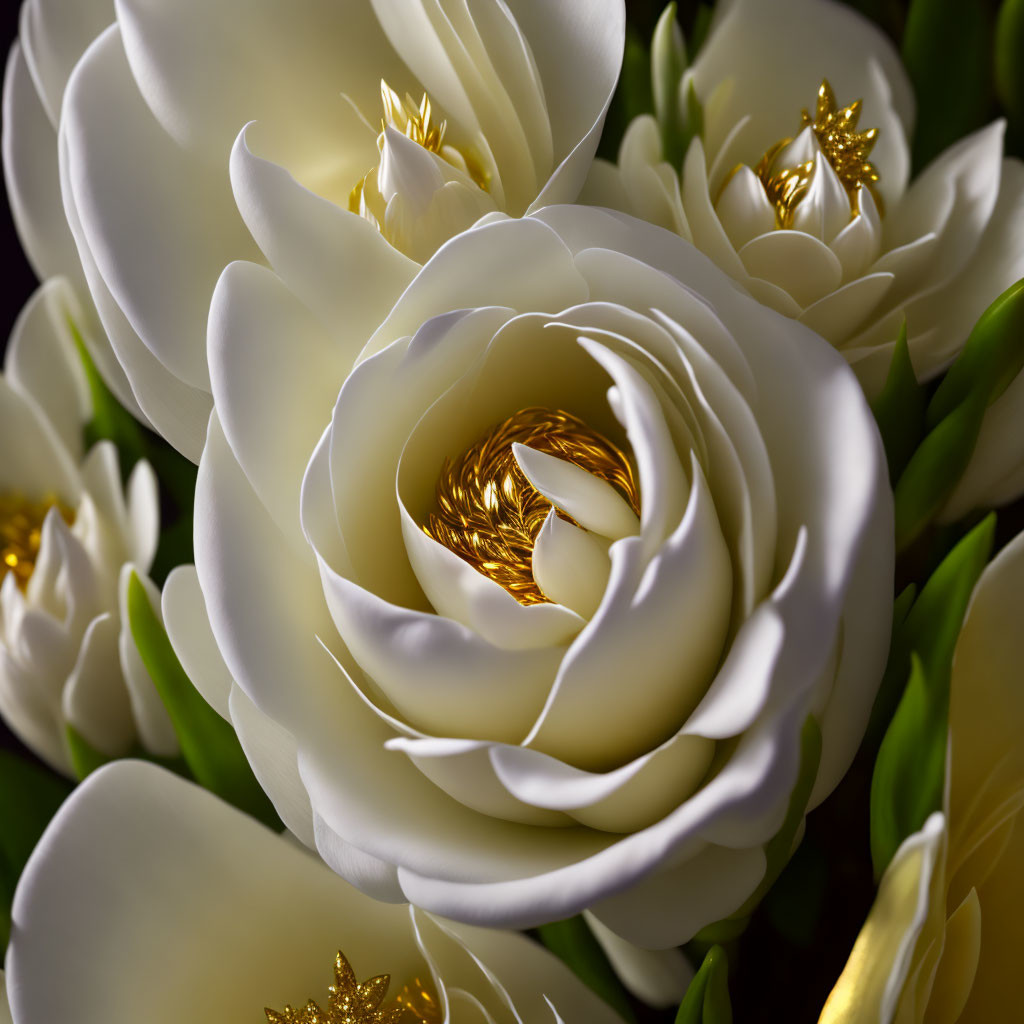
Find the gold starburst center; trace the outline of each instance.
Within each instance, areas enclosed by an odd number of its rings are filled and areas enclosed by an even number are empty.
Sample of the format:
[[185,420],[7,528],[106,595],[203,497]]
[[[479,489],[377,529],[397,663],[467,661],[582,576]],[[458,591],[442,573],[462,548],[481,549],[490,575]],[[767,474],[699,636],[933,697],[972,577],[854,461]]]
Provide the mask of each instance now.
[[[825,78],[819,88],[814,116],[805,108],[801,115],[801,129],[811,128],[823,153],[850,197],[852,215],[857,212],[859,191],[868,188],[881,212],[883,204],[874,187],[880,179],[878,171],[868,158],[877,141],[879,130],[857,131],[863,102],[859,100],[839,109],[830,83]],[[794,139],[784,138],[768,149],[755,169],[775,210],[777,225],[782,228],[791,228],[797,206],[809,190],[814,172],[814,162],[810,161],[789,167],[777,167],[778,156]]]
[[[535,541],[552,504],[527,481],[514,458],[513,444],[517,442],[572,463],[615,486],[639,515],[639,491],[629,459],[620,448],[567,411],[529,406],[496,425],[455,460],[444,460],[436,491],[438,512],[431,513],[423,531],[510,592],[524,606],[548,601],[534,580],[532,569],[532,554]],[[572,521],[566,514],[559,512],[560,517]]]
[[442,1018],[438,1002],[430,987],[417,979],[404,987],[394,999],[384,1003],[390,982],[390,975],[380,975],[360,983],[344,954],[339,950],[335,958],[334,973],[335,982],[329,989],[327,1008],[323,1008],[313,1000],[309,1000],[304,1007],[297,1009],[287,1005],[281,1013],[265,1007],[266,1020],[271,1024],[439,1024]]
[[53,495],[37,502],[17,493],[0,495],[0,579],[8,572],[13,573],[19,588],[25,590],[34,570],[40,548],[43,523],[51,508],[56,507],[67,524],[71,525],[74,520],[74,512]]

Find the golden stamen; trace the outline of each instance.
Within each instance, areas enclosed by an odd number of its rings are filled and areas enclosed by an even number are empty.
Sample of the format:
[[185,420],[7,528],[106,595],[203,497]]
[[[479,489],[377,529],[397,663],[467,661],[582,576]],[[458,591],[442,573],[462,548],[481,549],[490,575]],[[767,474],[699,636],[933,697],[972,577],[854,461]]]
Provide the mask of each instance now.
[[[453,150],[445,145],[446,121],[435,122],[431,101],[425,92],[418,106],[408,93],[404,99],[382,79],[381,94],[384,115],[381,121],[381,130],[377,140],[378,149],[382,151],[385,143],[385,129],[392,127],[430,152],[456,163],[460,157],[471,180],[482,190],[487,191],[489,183],[489,176],[475,156],[466,150],[458,150],[458,156],[450,159]],[[376,173],[376,169],[372,169],[368,174],[358,181],[349,194],[348,205],[349,210],[370,219],[380,227],[380,217],[367,209],[364,200],[365,182],[368,177]]]
[[[856,131],[862,109],[861,100],[839,109],[832,88],[826,78],[819,87],[814,117],[805,108],[801,115],[801,129],[811,127],[821,149],[851,199],[851,215],[855,217],[859,208],[859,192],[864,186],[871,191],[881,213],[884,207],[875,187],[881,176],[868,158],[877,141],[879,130]],[[795,167],[776,170],[774,166],[779,153],[794,140],[787,137],[770,148],[761,159],[755,170],[775,208],[777,227],[790,228],[793,222],[796,207],[806,194],[813,176],[814,164],[808,161]]]
[[22,591],[26,589],[35,567],[40,548],[42,529],[47,513],[55,506],[67,524],[72,525],[75,513],[53,495],[40,501],[34,501],[16,493],[0,496],[0,579],[8,572],[13,572],[17,584]]
[[282,1013],[265,1007],[266,1020],[271,1024],[439,1024],[442,1018],[436,999],[431,992],[419,979],[404,987],[395,1000],[383,1003],[391,980],[389,975],[379,975],[359,984],[351,966],[342,952],[338,951],[335,961],[334,972],[335,984],[329,987],[329,997],[326,1011],[312,999],[300,1010],[287,1005]]
[[[439,512],[431,513],[423,531],[510,592],[521,604],[529,605],[548,601],[534,580],[532,569],[533,545],[552,504],[531,486],[517,464],[511,447],[516,442],[570,462],[615,486],[639,515],[640,493],[628,458],[618,447],[569,412],[529,406],[495,426],[454,461],[444,460],[436,491]],[[573,519],[559,510],[560,517],[572,523]]]

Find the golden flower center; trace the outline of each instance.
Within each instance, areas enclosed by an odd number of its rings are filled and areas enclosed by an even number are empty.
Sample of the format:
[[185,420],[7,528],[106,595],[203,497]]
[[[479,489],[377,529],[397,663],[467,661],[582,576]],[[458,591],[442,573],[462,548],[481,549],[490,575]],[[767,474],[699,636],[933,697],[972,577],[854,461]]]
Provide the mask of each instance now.
[[[572,463],[616,487],[639,515],[639,491],[629,459],[621,449],[568,412],[540,407],[531,407],[521,410],[492,428],[457,459],[444,461],[436,491],[438,511],[431,513],[423,531],[510,592],[524,606],[548,601],[536,583],[531,569],[534,543],[552,504],[527,481],[513,455],[514,442]],[[559,510],[559,516],[571,522],[571,518]]]
[[[823,153],[850,197],[852,210],[856,212],[859,191],[863,186],[870,190],[881,213],[882,203],[874,187],[881,177],[868,158],[878,138],[878,129],[859,132],[857,128],[862,109],[861,99],[843,108],[838,108],[834,93],[826,78],[819,87],[814,117],[805,108],[801,115],[801,129],[811,127]],[[814,162],[810,161],[791,167],[776,168],[776,161],[780,154],[794,139],[784,138],[768,149],[755,169],[775,210],[777,226],[784,229],[792,226],[796,208],[809,189],[814,173]]]
[[40,549],[42,528],[46,516],[51,508],[56,507],[67,524],[72,525],[75,513],[54,496],[48,497],[40,501],[34,501],[16,493],[0,495],[0,577],[11,571],[20,589],[25,590],[34,570]]
[[[392,127],[428,151],[437,154],[467,173],[473,182],[486,192],[489,178],[477,159],[469,152],[445,145],[447,122],[435,120],[431,102],[425,91],[418,106],[408,93],[404,99],[382,79],[381,90],[383,113],[380,133],[377,140],[378,149],[383,151],[386,128]],[[375,208],[380,205],[368,197],[367,181],[376,171],[375,167],[354,186],[349,195],[349,210],[374,221],[379,229],[383,211]]]
[[438,1002],[430,987],[417,979],[404,987],[394,999],[384,1002],[391,979],[389,975],[380,975],[360,983],[347,959],[339,950],[335,960],[334,973],[335,983],[328,988],[329,996],[326,1010],[311,999],[300,1010],[287,1005],[281,1013],[265,1007],[266,1020],[271,1024],[439,1024],[443,1018]]

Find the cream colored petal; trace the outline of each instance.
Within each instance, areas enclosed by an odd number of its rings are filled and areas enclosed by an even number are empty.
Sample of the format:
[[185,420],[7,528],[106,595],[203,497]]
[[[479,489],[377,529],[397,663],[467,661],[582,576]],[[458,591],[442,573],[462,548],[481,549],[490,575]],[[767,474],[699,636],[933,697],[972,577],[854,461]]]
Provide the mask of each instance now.
[[[867,920],[859,934],[845,968],[823,1008],[818,1024],[889,1024],[893,1020],[905,981],[910,971],[916,943],[934,909],[930,905],[930,892],[937,863],[944,855],[945,837],[943,816],[935,814],[928,819],[923,830],[911,836],[900,846],[881,881],[879,890]],[[943,915],[941,900],[937,911]],[[942,878],[940,865],[938,879]]]
[[423,972],[424,964],[409,929],[406,908],[374,903],[351,888],[290,840],[277,835],[202,790],[162,770],[136,762],[121,762],[96,772],[65,805],[35,851],[15,895],[13,939],[6,964],[13,1009],[19,1024],[128,1024],[138,1020],[141,1006],[150,1024],[209,1019],[231,1024],[249,1024],[267,1005],[279,1008],[325,995],[336,950],[344,949],[360,979],[387,971],[402,979]]

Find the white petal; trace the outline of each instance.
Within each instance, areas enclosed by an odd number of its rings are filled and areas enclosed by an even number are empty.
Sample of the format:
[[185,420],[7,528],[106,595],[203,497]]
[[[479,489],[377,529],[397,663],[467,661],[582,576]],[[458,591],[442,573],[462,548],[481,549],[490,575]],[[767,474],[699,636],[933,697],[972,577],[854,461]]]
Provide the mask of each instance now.
[[330,418],[337,392],[349,368],[326,333],[273,272],[253,263],[237,262],[227,266],[214,291],[209,313],[209,356],[212,387],[222,428],[242,471],[280,529],[293,544],[297,557],[308,557],[299,522],[299,495],[305,464]]
[[410,563],[427,597],[438,614],[457,621],[477,633],[486,641],[504,649],[520,650],[567,645],[585,624],[576,613],[557,604],[544,603],[527,606],[519,603],[513,595],[425,532],[410,516],[404,505],[400,504],[403,536]]
[[[132,712],[140,739],[147,750],[161,757],[176,757],[180,749],[170,717],[142,660],[130,629],[127,602],[128,584],[136,568],[126,564],[121,570],[119,592],[120,632],[118,644],[121,668],[130,698]],[[137,575],[143,586],[155,614],[160,617],[160,595],[157,589],[144,573],[138,570]]]
[[824,337],[833,344],[839,346],[869,317],[890,292],[894,281],[894,275],[890,273],[872,273],[856,279],[827,294],[806,308],[800,315],[800,321]]
[[524,824],[548,827],[563,827],[572,824],[572,818],[558,810],[548,810],[516,798],[497,776],[491,761],[492,743],[473,740],[442,739],[430,737],[396,737],[386,744],[388,750],[405,752],[421,773],[437,786],[464,806],[491,817]]
[[232,685],[228,699],[230,720],[236,731],[240,743],[258,782],[273,804],[276,811],[288,829],[306,846],[314,848],[313,811],[298,769],[298,745],[293,736],[260,711],[238,686]]
[[338,358],[352,364],[365,343],[413,277],[417,266],[391,246],[370,223],[305,189],[285,169],[252,153],[249,140],[250,128],[240,133],[232,151],[230,167],[233,192],[244,221],[274,270],[299,299],[309,307],[340,346]]
[[161,599],[161,612],[170,642],[192,684],[221,717],[230,721],[228,703],[233,681],[218,648],[210,626],[205,602],[194,565],[183,565],[175,568],[166,578]]
[[625,892],[595,903],[590,909],[592,915],[612,931],[627,940],[648,949],[662,949],[687,942],[706,924],[726,917],[741,906],[764,876],[766,861],[762,848],[740,849],[709,845],[678,865],[655,872]]
[[378,351],[397,338],[410,335],[432,317],[455,310],[495,306],[538,312],[555,312],[589,297],[584,283],[574,265],[569,250],[559,236],[536,217],[517,220],[505,220],[478,225],[440,249],[423,268],[366,345],[362,359]]
[[[339,714],[337,678],[315,640],[317,635],[330,637],[334,632],[324,604],[315,568],[296,559],[238,466],[214,416],[197,478],[195,524],[196,568],[217,644],[235,681],[262,711],[293,733]],[[281,679],[303,679],[302,687],[281,687]]]
[[610,562],[606,545],[593,535],[559,517],[552,508],[536,538],[532,556],[532,570],[535,581],[548,599],[571,609],[584,618],[589,618],[595,613],[600,603],[609,578]]
[[497,779],[513,797],[533,807],[563,812],[587,827],[623,834],[638,832],[663,819],[694,794],[711,766],[715,744],[701,737],[677,735],[633,761],[608,772],[585,772],[537,751],[519,747],[493,747],[491,759]]
[[838,259],[826,245],[810,235],[792,230],[776,230],[753,239],[744,246],[739,255],[748,273],[783,288],[804,308],[838,288],[842,281],[842,269]]
[[[131,68],[148,105],[169,135],[220,167],[239,131],[252,120],[265,121],[275,136],[275,147],[305,169],[322,164],[339,114],[345,110],[344,93],[370,119],[379,111],[379,83],[382,76],[401,92],[415,88],[381,31],[368,3],[347,4],[343,9],[311,0],[298,0],[290,5],[286,20],[273,0],[232,0],[212,5],[200,0],[184,0],[170,9],[157,0],[117,0],[118,15]],[[338,149],[345,148],[344,135],[337,135]]]
[[114,3],[110,0],[81,0],[70,5],[60,0],[29,0],[21,6],[20,34],[35,82],[53,125],[58,123],[65,86],[74,66],[96,36],[115,20]]
[[663,548],[648,562],[642,558],[639,538],[628,538],[611,547],[612,573],[601,607],[566,655],[544,711],[525,742],[531,747],[589,770],[603,770],[637,756],[672,735],[700,699],[719,659],[730,615],[732,578],[729,556],[700,467],[693,462],[694,483],[685,516]]
[[226,177],[199,164],[167,137],[139,96],[126,60],[119,30],[115,25],[98,39],[76,68],[68,87],[62,126],[68,144],[68,175],[83,233],[103,280],[132,326],[156,357],[187,385],[202,389],[210,387],[205,356],[205,331],[209,297],[221,269],[233,258],[247,258],[255,249],[235,209]]
[[70,454],[77,459],[82,455],[84,426],[92,417],[92,405],[82,365],[70,334],[66,319],[78,306],[66,280],[55,277],[40,287],[25,306],[13,327],[3,367],[9,381],[36,402]]
[[82,639],[78,660],[64,688],[62,700],[62,711],[65,718],[94,748],[110,758],[124,757],[129,752],[138,737],[128,694],[118,661],[118,625],[115,618],[108,614],[92,620]]
[[15,44],[8,59],[3,91],[3,122],[2,145],[4,174],[9,203],[19,237],[36,274],[41,280],[59,273],[76,274],[78,261],[73,241],[63,212],[58,175],[56,130],[44,111],[20,46]]
[[775,210],[768,200],[763,185],[748,165],[740,165],[732,175],[715,203],[715,209],[731,243],[737,250],[754,238],[775,229],[776,223]]
[[43,418],[35,403],[20,394],[4,379],[0,379],[0,492],[15,492],[41,499],[49,495],[56,495],[72,506],[77,504],[81,483],[71,455],[65,448],[55,430]]
[[680,949],[645,950],[626,941],[610,930],[587,910],[584,915],[588,925],[615,969],[616,974],[630,992],[648,1004],[658,1007],[672,1007],[679,1004],[694,976],[694,969]]
[[[95,773],[64,806],[29,863],[16,895],[14,937],[8,953],[8,983],[17,1020],[26,1024],[74,1020],[80,1024],[130,1024],[144,1004],[149,1022],[164,1024],[211,1014],[218,1020],[243,1022],[265,1005],[281,1008],[324,993],[335,951],[344,949],[360,979],[388,970],[401,979],[422,972],[423,963],[408,928],[406,909],[373,903],[343,883],[304,851],[194,786],[154,767],[123,761]],[[216,950],[216,984],[210,984],[210,950]],[[61,984],[54,984],[53,964],[65,969]]]
[[565,648],[556,647],[516,650],[500,649],[452,620],[391,605],[320,564],[325,592],[337,629],[354,659],[405,717],[420,728],[442,735],[516,742],[522,740],[540,711]]
[[585,528],[611,540],[634,535],[640,532],[640,523],[626,501],[612,485],[570,462],[515,442],[512,447],[517,464],[531,485],[557,507],[571,516]]

